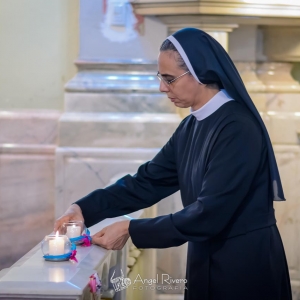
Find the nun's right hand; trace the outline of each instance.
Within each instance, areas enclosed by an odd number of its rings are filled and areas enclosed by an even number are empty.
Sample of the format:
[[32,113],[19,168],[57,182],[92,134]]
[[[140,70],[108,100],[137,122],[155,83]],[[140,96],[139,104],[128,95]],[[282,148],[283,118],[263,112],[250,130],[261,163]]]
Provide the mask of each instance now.
[[84,220],[81,209],[77,204],[72,204],[67,210],[61,217],[57,219],[54,225],[54,232],[58,231],[63,224],[64,223],[72,221],[82,221],[84,224]]

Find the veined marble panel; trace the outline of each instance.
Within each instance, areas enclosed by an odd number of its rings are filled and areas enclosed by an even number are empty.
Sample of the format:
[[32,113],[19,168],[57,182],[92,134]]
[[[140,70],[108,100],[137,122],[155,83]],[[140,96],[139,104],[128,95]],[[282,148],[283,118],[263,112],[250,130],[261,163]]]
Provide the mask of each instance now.
[[181,120],[179,116],[175,114],[165,114],[159,113],[155,114],[129,113],[66,113],[61,117],[60,122],[59,145],[63,147],[131,147],[152,148],[161,147],[166,143],[178,126]]
[[248,92],[258,111],[265,112],[266,110],[266,96],[265,92],[266,88],[264,84],[261,82],[257,76],[256,71],[256,63],[252,62],[235,62],[235,65],[243,81]]
[[256,92],[261,93],[265,91],[266,89],[265,85],[258,79],[256,72],[256,63],[254,62],[235,62],[235,65],[246,87],[249,92]]
[[290,63],[285,63],[269,62],[267,63],[263,63],[257,64],[257,68],[256,71],[258,78],[262,81],[266,88],[266,92],[273,93],[300,93],[300,84],[292,77],[291,72],[293,65]]
[[265,94],[266,98],[266,105],[267,111],[283,112],[287,112],[300,113],[300,93],[277,93],[279,94],[271,93],[267,93]]
[[300,142],[300,112],[283,112],[269,111],[269,112],[261,114],[265,124],[268,130],[272,143],[275,144],[298,145]]
[[66,210],[69,205],[96,189],[102,188],[114,182],[118,179],[127,174],[135,174],[139,166],[143,163],[153,158],[160,149],[141,149],[97,148],[93,149],[89,148],[57,148],[56,153],[56,217],[58,217]]
[[[52,229],[54,220],[54,146],[51,154],[48,146],[43,152],[43,146],[39,146],[39,149],[35,149],[35,154],[31,147],[28,152],[22,147],[22,153],[17,149],[15,154],[12,148],[8,148],[8,154],[3,147],[0,156],[0,229],[0,269],[11,265],[34,246],[44,235]],[[13,245],[11,242],[13,236]]]
[[131,113],[135,112],[156,113],[176,113],[176,108],[163,93],[159,93],[92,93],[65,93],[65,112],[124,112]]
[[[270,60],[274,61],[287,62],[291,62],[300,61],[300,46],[299,42],[300,32],[300,28],[296,24],[291,26],[263,26],[262,28],[264,35],[264,51]],[[294,1],[299,3],[298,1]]]
[[248,92],[254,104],[259,112],[265,112],[267,110],[266,103],[266,94],[264,93],[259,93],[251,92],[251,90],[248,90]]
[[[53,111],[0,111],[0,229],[0,269],[11,265],[31,248],[53,227],[54,215],[54,161],[55,145],[57,138],[59,112]],[[13,236],[13,248],[11,242]]]
[[54,144],[56,143],[58,127],[58,119],[61,113],[57,111],[27,111],[0,111],[0,144],[10,144],[8,143],[17,144]]

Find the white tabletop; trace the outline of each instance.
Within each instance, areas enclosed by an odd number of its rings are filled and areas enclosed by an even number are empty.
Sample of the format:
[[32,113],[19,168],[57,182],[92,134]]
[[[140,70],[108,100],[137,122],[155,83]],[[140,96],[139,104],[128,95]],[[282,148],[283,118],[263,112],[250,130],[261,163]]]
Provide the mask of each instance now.
[[[108,276],[109,267],[112,267],[112,256],[116,251],[110,251],[94,245],[90,247],[85,247],[77,246],[77,256],[78,264],[71,261],[55,262],[45,261],[41,250],[40,243],[18,261],[11,268],[0,270],[0,298],[9,299],[9,297],[14,297],[14,299],[25,299],[23,298],[34,299],[35,297],[44,298],[51,296],[54,299],[61,299],[60,296],[72,296],[67,299],[81,299],[84,294],[89,291],[88,284],[90,276],[96,272],[98,272],[99,277]],[[109,225],[118,221],[128,219],[127,215],[115,218],[107,219],[97,224],[90,228],[91,235],[92,235]],[[128,217],[139,218],[143,210],[130,214]],[[107,273],[103,276],[103,272]]]

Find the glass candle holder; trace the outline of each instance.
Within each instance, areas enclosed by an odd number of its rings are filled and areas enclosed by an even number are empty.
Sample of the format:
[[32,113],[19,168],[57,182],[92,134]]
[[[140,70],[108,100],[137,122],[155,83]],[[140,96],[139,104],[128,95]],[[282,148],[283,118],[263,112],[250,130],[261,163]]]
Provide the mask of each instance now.
[[69,260],[72,254],[72,251],[75,250],[74,247],[69,239],[66,235],[60,235],[59,236],[58,231],[56,235],[47,235],[44,239],[41,244],[41,248],[44,255],[45,260],[54,261],[62,261]]
[[86,239],[90,237],[90,234],[88,229],[87,229],[82,221],[69,221],[71,222],[64,223],[60,229],[60,234],[65,235],[69,238],[71,242],[77,245],[83,244]]

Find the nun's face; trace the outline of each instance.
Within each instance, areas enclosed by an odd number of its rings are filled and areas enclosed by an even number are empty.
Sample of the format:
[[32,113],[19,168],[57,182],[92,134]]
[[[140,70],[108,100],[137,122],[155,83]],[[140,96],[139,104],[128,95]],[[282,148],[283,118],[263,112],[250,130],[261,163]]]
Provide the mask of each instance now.
[[211,97],[206,97],[207,90],[206,86],[201,84],[189,73],[179,78],[173,82],[168,85],[165,81],[166,81],[170,81],[186,72],[178,66],[177,53],[173,51],[164,51],[160,53],[158,59],[158,70],[161,77],[166,80],[161,80],[160,85],[160,91],[166,93],[168,97],[174,105],[181,108],[185,108],[192,107],[193,110],[197,110],[207,102]]

